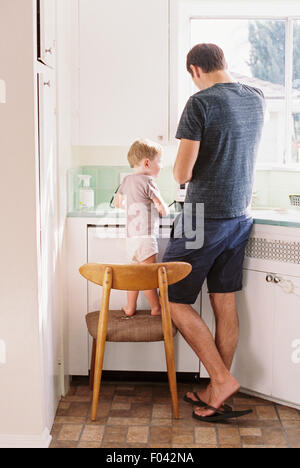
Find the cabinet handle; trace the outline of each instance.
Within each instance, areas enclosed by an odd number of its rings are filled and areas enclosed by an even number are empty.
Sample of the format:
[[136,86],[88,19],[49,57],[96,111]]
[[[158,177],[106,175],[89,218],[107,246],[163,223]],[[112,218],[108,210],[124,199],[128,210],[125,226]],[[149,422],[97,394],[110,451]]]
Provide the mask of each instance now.
[[279,282],[280,284],[281,279],[276,276],[274,278],[274,283],[278,284]]
[[48,86],[50,89],[51,85],[51,81],[49,80],[48,82],[44,82],[44,86]]
[[266,277],[266,281],[270,283],[271,282],[273,282],[273,278],[274,279],[272,275],[267,275]]
[[52,47],[48,48],[50,49],[45,49],[45,53],[48,53],[52,55]]

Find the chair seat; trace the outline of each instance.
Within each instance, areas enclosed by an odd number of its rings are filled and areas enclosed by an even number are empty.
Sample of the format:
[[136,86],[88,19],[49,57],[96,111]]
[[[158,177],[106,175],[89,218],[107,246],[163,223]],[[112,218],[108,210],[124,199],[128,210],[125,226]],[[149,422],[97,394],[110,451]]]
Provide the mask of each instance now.
[[[127,317],[122,310],[110,310],[108,324],[106,341],[111,342],[148,342],[163,341],[164,339],[161,317],[159,316],[151,316],[150,310],[142,310],[138,311],[131,317]],[[99,315],[99,311],[86,314],[86,321],[88,330],[91,336],[95,339],[97,338],[97,334]],[[172,322],[173,333],[173,337],[177,334],[177,329]]]

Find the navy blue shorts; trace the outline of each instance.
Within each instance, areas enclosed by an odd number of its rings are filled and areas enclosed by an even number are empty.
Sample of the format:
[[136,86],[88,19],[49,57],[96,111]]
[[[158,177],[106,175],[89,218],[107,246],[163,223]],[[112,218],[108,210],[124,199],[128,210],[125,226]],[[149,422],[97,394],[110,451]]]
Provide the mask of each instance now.
[[[199,248],[187,248],[186,243],[193,240],[184,236],[184,218],[182,213],[176,219],[173,225],[171,233],[171,237],[163,258],[163,262],[183,261],[192,264],[192,271],[185,279],[173,285],[169,286],[169,298],[170,302],[186,304],[194,304],[206,278],[209,293],[230,293],[242,290],[243,266],[245,251],[250,235],[253,224],[253,218],[248,215],[244,215],[236,218],[224,219],[204,219],[204,229],[203,246]],[[181,232],[182,237],[178,238],[178,225]],[[174,237],[174,226],[176,226],[175,230],[176,234]]]

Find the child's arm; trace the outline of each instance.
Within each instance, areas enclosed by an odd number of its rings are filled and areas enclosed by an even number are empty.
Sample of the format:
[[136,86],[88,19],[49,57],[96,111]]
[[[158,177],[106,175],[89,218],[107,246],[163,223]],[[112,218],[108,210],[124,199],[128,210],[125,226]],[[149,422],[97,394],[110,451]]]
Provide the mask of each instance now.
[[113,203],[116,208],[125,209],[125,199],[124,195],[120,194],[121,193],[116,193],[116,196],[115,194]]
[[152,199],[155,206],[157,210],[161,216],[167,216],[169,213],[169,209],[165,202],[160,198],[156,197],[155,197]]

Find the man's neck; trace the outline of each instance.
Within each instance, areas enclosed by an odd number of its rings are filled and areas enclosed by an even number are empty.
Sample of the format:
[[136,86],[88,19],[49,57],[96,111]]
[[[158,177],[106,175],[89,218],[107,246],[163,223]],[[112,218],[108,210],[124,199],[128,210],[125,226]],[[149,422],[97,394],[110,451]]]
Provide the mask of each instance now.
[[202,90],[214,86],[215,84],[224,83],[232,83],[234,82],[230,76],[227,72],[222,70],[223,71],[220,71],[209,73],[205,75],[205,80],[204,84],[201,88]]

